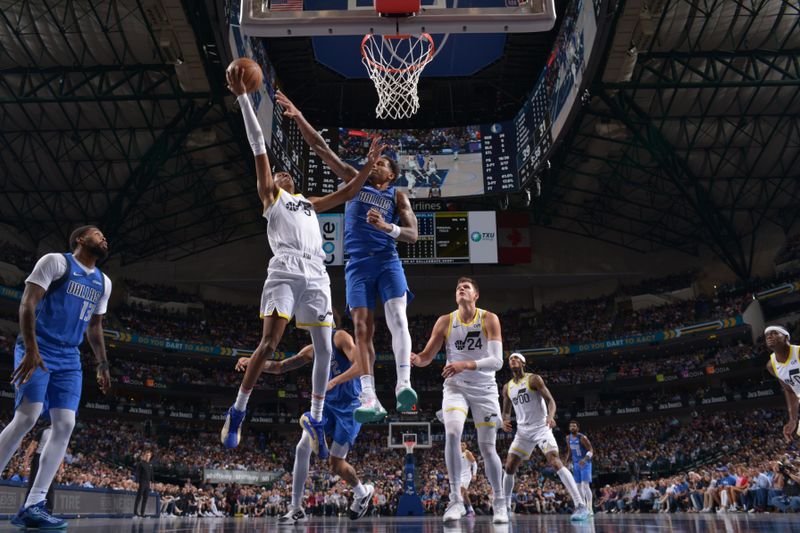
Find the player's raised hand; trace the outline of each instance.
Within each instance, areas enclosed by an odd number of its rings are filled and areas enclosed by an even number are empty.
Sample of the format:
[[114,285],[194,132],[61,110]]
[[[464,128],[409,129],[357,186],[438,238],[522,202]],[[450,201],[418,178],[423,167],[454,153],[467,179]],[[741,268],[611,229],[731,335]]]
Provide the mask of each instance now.
[[48,371],[37,349],[27,349],[25,354],[22,360],[13,373],[11,383],[18,387],[28,382],[37,368],[41,368],[44,372]]
[[246,371],[247,367],[248,367],[250,362],[250,358],[248,357],[242,357],[240,358],[239,358],[235,366],[235,370],[241,372]]
[[382,137],[376,135],[372,140],[367,156],[367,165],[373,166],[381,156],[386,147],[386,145],[380,142]]
[[283,110],[283,115],[289,118],[293,119],[297,117],[302,116],[302,114],[293,103],[285,94],[280,91],[276,91],[276,101],[280,106]]
[[234,66],[226,69],[226,77],[228,89],[235,95],[238,96],[246,93],[246,86],[243,80],[244,76],[244,70],[238,67]]

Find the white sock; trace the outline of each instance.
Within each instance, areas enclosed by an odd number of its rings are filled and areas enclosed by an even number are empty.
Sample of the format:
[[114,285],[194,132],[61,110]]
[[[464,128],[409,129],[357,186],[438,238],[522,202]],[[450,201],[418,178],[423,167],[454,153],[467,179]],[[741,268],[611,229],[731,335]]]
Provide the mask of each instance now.
[[[507,501],[504,495],[502,478],[503,474],[502,463],[496,450],[495,438],[491,438],[491,440],[478,443],[484,462],[485,473],[494,493],[494,500],[498,500]],[[479,428],[480,431],[488,428]],[[479,439],[482,438],[479,430]]]
[[45,500],[47,493],[64,457],[75,423],[75,412],[69,409],[55,408],[49,410],[52,430],[40,456],[39,469],[25,504],[26,508]]
[[368,398],[375,397],[374,380],[374,375],[365,374],[360,377],[360,381],[363,395]]
[[576,508],[585,504],[584,500],[580,494],[577,486],[571,473],[567,468],[562,466],[562,468],[557,471],[559,477],[572,498]]
[[505,473],[503,479],[503,485],[504,493],[506,500],[507,506],[510,506],[512,497],[513,490],[515,482],[515,475],[511,474]]
[[35,403],[31,403],[24,397],[22,401],[16,409],[12,419],[0,434],[0,474],[4,471],[6,466],[17,450],[24,436],[32,429],[39,417],[43,407],[43,403],[39,402]]
[[362,498],[367,495],[367,491],[366,489],[360,481],[356,486],[353,487],[354,496],[358,498]]
[[410,358],[412,343],[409,331],[406,312],[407,302],[407,297],[404,293],[402,297],[390,299],[384,305],[385,317],[388,328],[392,336],[392,346],[396,364],[397,386],[402,387],[410,386],[410,375],[411,371],[410,362]]
[[591,487],[588,483],[582,482],[581,485],[582,491],[582,495],[586,504],[587,508],[592,512],[593,506],[593,495]]
[[330,365],[332,350],[332,331],[330,327],[313,327],[309,329],[311,335],[314,352],[314,360],[312,372],[312,393],[311,414],[314,419],[318,421],[322,420],[322,412],[327,385],[330,377]]
[[303,509],[303,497],[310,464],[310,458],[312,451],[310,438],[304,430],[302,436],[296,447],[296,452],[293,469],[292,482],[292,498],[291,503],[293,507]]
[[450,502],[462,502],[462,498],[460,490],[461,470],[462,465],[461,456],[461,435],[464,423],[463,416],[460,412],[453,411],[445,413],[445,430],[446,434],[445,445],[445,460],[448,473],[450,488]]
[[245,411],[252,391],[252,389],[245,392],[245,390],[240,387],[237,396],[236,400],[234,404],[234,408],[239,411]]

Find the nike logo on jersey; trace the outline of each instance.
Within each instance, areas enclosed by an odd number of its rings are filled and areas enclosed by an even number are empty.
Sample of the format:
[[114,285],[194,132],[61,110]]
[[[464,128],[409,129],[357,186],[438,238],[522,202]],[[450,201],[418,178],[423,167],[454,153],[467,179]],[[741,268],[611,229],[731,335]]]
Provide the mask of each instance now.
[[77,272],[73,272],[73,275],[76,277],[81,277],[84,275],[81,273]]

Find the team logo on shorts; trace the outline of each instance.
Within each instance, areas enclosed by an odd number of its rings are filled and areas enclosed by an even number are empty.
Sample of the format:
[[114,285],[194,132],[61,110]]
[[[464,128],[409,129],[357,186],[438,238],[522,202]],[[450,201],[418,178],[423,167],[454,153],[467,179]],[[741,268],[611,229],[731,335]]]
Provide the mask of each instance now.
[[489,422],[493,419],[491,418],[499,418],[497,414],[493,413],[489,415],[484,417],[484,422]]
[[326,314],[322,314],[318,315],[318,321],[322,322],[323,321],[329,316],[332,316],[332,311],[328,311]]

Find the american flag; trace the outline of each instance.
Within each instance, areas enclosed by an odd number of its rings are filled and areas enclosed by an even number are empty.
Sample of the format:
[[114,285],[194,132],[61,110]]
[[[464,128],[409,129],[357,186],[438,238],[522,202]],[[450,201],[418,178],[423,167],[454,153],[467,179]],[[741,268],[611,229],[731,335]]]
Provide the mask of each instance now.
[[303,0],[270,0],[270,11],[303,11]]

